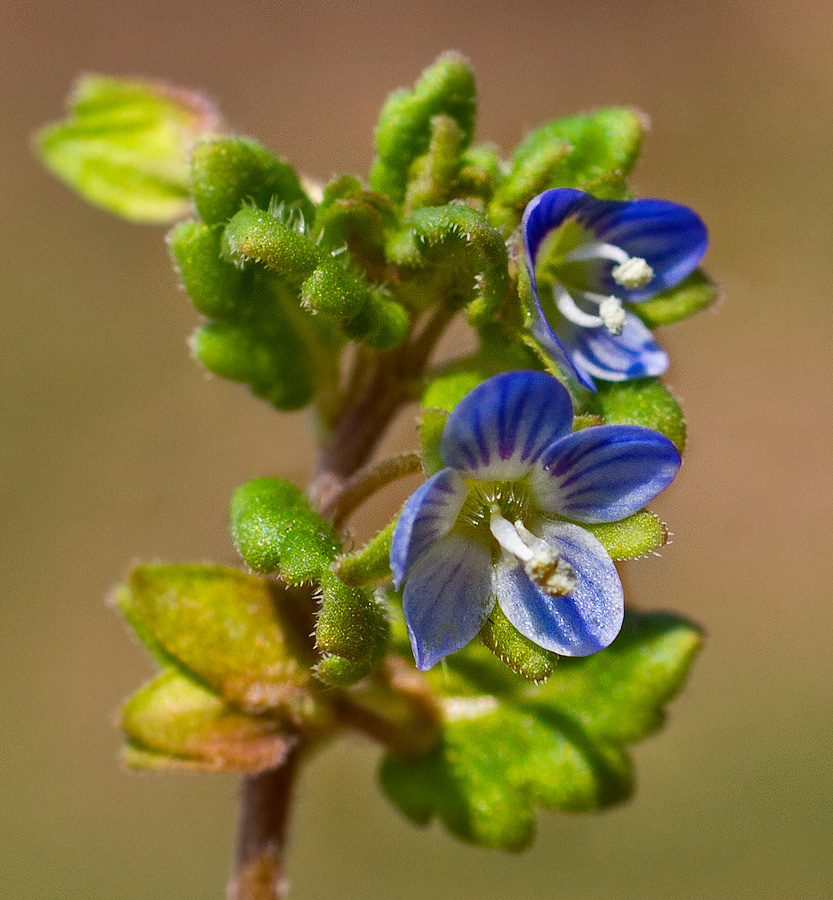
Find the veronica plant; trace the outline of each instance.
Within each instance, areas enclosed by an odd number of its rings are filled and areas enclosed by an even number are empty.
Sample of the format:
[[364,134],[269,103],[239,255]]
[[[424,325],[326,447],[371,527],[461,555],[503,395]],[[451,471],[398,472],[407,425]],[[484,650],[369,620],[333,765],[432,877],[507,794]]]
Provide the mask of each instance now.
[[[645,506],[675,478],[686,438],[682,410],[658,376],[668,363],[647,330],[682,319],[713,301],[716,289],[697,266],[705,248],[703,223],[687,209],[658,201],[621,201],[645,128],[641,114],[620,107],[557,120],[533,131],[506,160],[491,145],[475,143],[476,89],[468,62],[454,53],[442,56],[410,89],[392,93],[381,111],[370,175],[342,174],[318,185],[258,141],[223,131],[220,115],[203,97],[153,82],[86,76],[72,94],[68,118],[38,135],[38,151],[51,169],[94,204],[131,221],[172,224],[167,243],[180,280],[201,320],[189,343],[197,364],[239,384],[279,411],[308,409],[318,441],[316,468],[304,488],[271,476],[240,485],[231,499],[230,532],[243,568],[182,563],[138,565],[112,597],[160,668],[121,710],[125,762],[137,769],[237,772],[243,775],[239,846],[228,896],[234,900],[270,900],[286,894],[284,849],[293,783],[314,749],[348,731],[358,731],[382,746],[381,783],[387,795],[414,823],[439,818],[453,834],[482,846],[519,850],[532,840],[536,806],[575,811],[603,808],[630,795],[632,766],[625,748],[660,726],[664,706],[681,687],[700,642],[699,629],[679,616],[626,609],[616,562],[653,554],[666,542],[666,526]],[[429,477],[392,520],[356,550],[349,519],[378,490],[419,471]],[[411,403],[419,404],[420,447],[394,458],[373,459],[386,427]],[[437,361],[435,346],[456,317],[464,318],[476,338],[476,350]]]

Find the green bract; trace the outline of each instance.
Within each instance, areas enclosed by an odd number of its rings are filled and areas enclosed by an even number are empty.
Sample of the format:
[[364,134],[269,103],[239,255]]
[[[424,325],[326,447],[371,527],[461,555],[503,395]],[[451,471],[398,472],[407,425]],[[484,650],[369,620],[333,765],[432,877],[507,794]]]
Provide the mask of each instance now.
[[37,137],[37,147],[43,161],[53,172],[91,202],[127,219],[139,222],[170,222],[186,214],[189,207],[189,181],[188,154],[195,135],[217,126],[218,114],[211,104],[201,95],[160,83],[90,75],[79,79],[70,98],[68,120],[43,129]]
[[664,614],[629,615],[622,633],[610,648],[592,657],[561,660],[544,687],[528,687],[511,675],[501,680],[490,656],[477,653],[475,645],[448,659],[448,673],[431,677],[436,690],[443,696],[444,721],[440,743],[432,753],[417,757],[387,756],[381,768],[382,786],[401,811],[416,823],[425,824],[437,816],[454,835],[483,846],[516,851],[528,845],[534,833],[534,806],[576,811],[596,809],[624,800],[632,790],[631,762],[624,748],[656,730],[663,721],[663,706],[679,691],[701,640],[698,630],[683,620]]

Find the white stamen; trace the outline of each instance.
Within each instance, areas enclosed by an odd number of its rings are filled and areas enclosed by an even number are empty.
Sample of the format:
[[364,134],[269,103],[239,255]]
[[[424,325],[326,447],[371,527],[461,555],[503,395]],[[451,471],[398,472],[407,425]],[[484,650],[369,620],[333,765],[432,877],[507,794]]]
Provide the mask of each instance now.
[[519,519],[514,525],[502,516],[497,505],[492,505],[490,512],[490,530],[500,545],[524,564],[524,570],[530,579],[551,596],[566,596],[576,588],[576,574],[572,566],[561,558],[558,550],[528,530]]
[[490,529],[500,546],[525,563],[532,559],[535,554],[524,542],[513,525],[501,515],[499,507],[495,504],[490,508]]
[[628,253],[618,246],[602,242],[586,242],[581,244],[564,257],[564,262],[583,261],[594,259],[606,259],[621,265],[626,264],[631,258]]
[[611,274],[616,283],[630,290],[641,289],[651,281],[654,275],[653,270],[644,258],[633,257],[613,268]]
[[599,314],[605,326],[610,334],[615,335],[621,334],[626,319],[626,315],[621,302],[617,297],[611,295],[602,300],[599,307]]
[[604,242],[585,242],[563,257],[565,262],[585,261],[595,259],[606,259],[618,264],[612,269],[611,274],[616,283],[628,289],[640,289],[650,282],[654,275],[654,271],[644,258],[632,257],[620,247]]
[[572,297],[561,284],[557,283],[554,286],[554,297],[558,309],[564,317],[575,324],[586,328],[602,326],[604,323],[601,317],[592,315],[585,312],[578,307]]

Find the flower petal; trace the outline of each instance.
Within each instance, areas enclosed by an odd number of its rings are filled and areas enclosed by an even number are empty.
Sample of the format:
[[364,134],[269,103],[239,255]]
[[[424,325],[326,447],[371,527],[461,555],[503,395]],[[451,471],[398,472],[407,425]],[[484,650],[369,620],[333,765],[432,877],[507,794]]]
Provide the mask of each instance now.
[[551,522],[535,530],[538,535],[560,551],[561,557],[573,567],[576,577],[576,587],[568,596],[553,597],[543,591],[529,579],[522,566],[505,554],[493,571],[493,589],[502,610],[517,630],[541,647],[566,656],[586,656],[597,652],[610,644],[619,632],[623,621],[624,605],[622,585],[615,567],[606,550],[594,536],[579,526],[565,522]]
[[575,219],[594,232],[600,241],[620,247],[631,256],[645,259],[654,271],[654,276],[644,288],[628,290],[616,283],[610,274],[613,264],[609,262],[598,268],[596,281],[600,293],[613,294],[631,302],[645,300],[677,284],[693,272],[704,256],[708,243],[707,229],[701,218],[686,206],[658,199],[641,199],[630,201],[596,200],[593,205],[578,212]]
[[531,201],[524,213],[523,228],[528,270],[537,296],[534,268],[538,251],[548,235],[571,218],[593,233],[599,241],[620,247],[632,257],[644,258],[654,271],[654,277],[641,289],[628,290],[615,282],[610,273],[615,264],[608,260],[588,261],[584,267],[586,277],[599,293],[612,294],[632,302],[645,300],[679,283],[698,266],[707,248],[708,234],[702,219],[692,210],[682,205],[658,199],[643,199],[627,201],[601,200],[577,189],[562,188],[543,192]]
[[403,608],[408,632],[417,666],[422,671],[429,669],[444,657],[468,644],[477,634],[494,606],[491,584],[491,555],[487,547],[453,531],[417,558],[406,580],[403,595]]
[[406,502],[395,527],[390,550],[390,560],[395,586],[399,588],[417,559],[432,545],[436,543],[450,531],[464,502],[467,493],[462,478],[450,468],[439,471],[416,490]]
[[626,311],[623,329],[619,335],[613,335],[605,327],[583,328],[563,319],[558,328],[560,342],[575,368],[588,379],[597,378],[608,381],[620,381],[636,378],[661,375],[668,369],[669,357],[654,339],[651,332],[634,313]]
[[521,477],[529,471],[547,446],[570,431],[573,414],[569,392],[553,377],[537,371],[516,371],[503,373],[489,379],[476,387],[460,401],[448,418],[441,440],[441,457],[446,464],[464,474],[479,479],[509,480]]
[[584,373],[576,369],[553,331],[541,304],[537,288],[536,265],[538,250],[549,233],[565,221],[577,203],[582,204],[588,195],[576,189],[565,188],[547,191],[537,196],[528,204],[524,213],[522,225],[527,270],[536,306],[534,320],[531,326],[532,335],[563,372],[590,390],[595,392],[595,385]]
[[659,432],[644,427],[627,425],[603,425],[575,432],[556,442],[544,452],[530,479],[530,486],[540,508],[549,513],[582,522],[594,523],[619,521],[641,509],[672,482],[681,463],[680,455],[673,443]]

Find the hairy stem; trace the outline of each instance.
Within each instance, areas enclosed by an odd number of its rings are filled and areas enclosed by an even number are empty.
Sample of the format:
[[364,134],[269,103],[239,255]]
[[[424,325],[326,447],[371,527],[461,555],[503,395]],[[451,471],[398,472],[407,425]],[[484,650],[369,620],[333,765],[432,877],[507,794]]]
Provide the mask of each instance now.
[[294,748],[280,767],[243,778],[239,827],[234,874],[227,890],[227,900],[282,900],[288,895],[288,881],[286,877],[284,856],[290,807],[295,777],[302,751],[299,745]]
[[327,506],[321,510],[321,516],[331,519],[334,528],[338,531],[350,515],[369,497],[382,488],[396,480],[420,472],[422,464],[420,454],[414,451],[410,451],[384,460],[377,464],[358,471],[347,480],[339,493],[332,497]]

